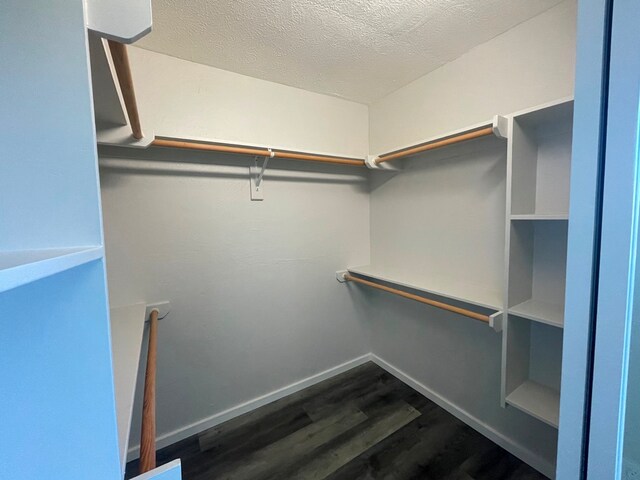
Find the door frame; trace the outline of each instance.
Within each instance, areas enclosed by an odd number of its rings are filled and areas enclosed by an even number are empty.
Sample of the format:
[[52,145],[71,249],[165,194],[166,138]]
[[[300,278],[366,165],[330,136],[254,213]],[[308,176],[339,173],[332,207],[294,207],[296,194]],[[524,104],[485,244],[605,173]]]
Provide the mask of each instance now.
[[637,260],[638,227],[640,216],[640,179],[638,165],[640,110],[640,34],[637,27],[640,20],[640,2],[636,0],[614,0],[611,21],[610,62],[607,107],[607,118],[599,280],[595,337],[587,470],[588,478],[621,479],[630,339],[634,305]]
[[596,326],[597,295],[600,263],[601,223],[607,125],[608,88],[612,0],[578,0],[577,48],[569,226],[568,235],[567,271],[563,349],[558,455],[556,477],[560,480],[573,480],[586,478],[587,468],[591,387]]

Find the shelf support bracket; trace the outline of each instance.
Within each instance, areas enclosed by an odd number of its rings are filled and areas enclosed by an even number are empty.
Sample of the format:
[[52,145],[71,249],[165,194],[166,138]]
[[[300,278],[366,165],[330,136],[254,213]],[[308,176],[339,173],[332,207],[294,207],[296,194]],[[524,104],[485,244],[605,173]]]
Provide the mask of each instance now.
[[498,138],[504,139],[508,139],[508,120],[505,116],[495,115],[493,121],[492,127],[494,135]]
[[254,165],[250,166],[250,181],[251,201],[261,201],[264,199],[263,186],[263,179],[269,160],[275,156],[275,151],[274,153],[270,147],[268,150],[270,155],[265,157],[261,167],[258,164],[258,155],[254,159]]
[[502,332],[503,328],[503,320],[504,316],[502,311],[499,311],[489,316],[489,325],[493,328],[495,332],[499,333]]
[[402,171],[402,168],[395,162],[375,163],[379,156],[375,155],[368,155],[365,159],[365,166],[370,169],[382,171],[393,172],[397,172]]
[[345,276],[348,272],[348,270],[339,270],[341,271],[336,271],[336,280],[340,283],[346,283],[347,281],[345,278]]

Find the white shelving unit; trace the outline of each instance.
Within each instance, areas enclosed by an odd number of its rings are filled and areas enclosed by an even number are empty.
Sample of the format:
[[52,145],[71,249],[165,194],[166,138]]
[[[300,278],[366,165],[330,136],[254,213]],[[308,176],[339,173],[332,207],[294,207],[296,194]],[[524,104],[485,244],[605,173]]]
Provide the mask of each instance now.
[[126,464],[128,446],[134,400],[135,389],[137,380],[146,316],[146,303],[137,304],[110,309],[110,317],[115,394],[116,400],[116,412],[121,463],[123,475]]
[[510,118],[510,137],[508,155],[506,244],[505,255],[505,304],[506,316],[503,336],[502,405],[511,405],[557,429],[559,420],[560,386],[566,269],[569,185],[571,161],[571,134],[573,115],[573,101],[564,100],[514,114]]
[[[109,0],[91,0],[83,2],[43,2],[35,8],[26,8],[19,2],[4,3],[0,17],[0,30],[3,34],[0,55],[11,67],[11,75],[0,75],[0,91],[4,92],[0,123],[11,126],[3,137],[3,158],[0,162],[0,313],[3,320],[0,353],[0,375],[9,395],[2,395],[2,425],[3,432],[11,432],[10,441],[3,443],[2,478],[122,478],[122,465],[117,438],[125,403],[132,398],[133,358],[139,353],[145,308],[135,310],[135,324],[122,320],[119,312],[114,312],[112,330],[116,355],[111,350],[107,293],[94,124],[87,45],[87,24],[114,39],[132,32],[136,11],[149,20],[143,30],[130,34],[136,36],[150,29],[150,0],[119,1],[121,9]],[[180,479],[179,461],[158,471],[148,473],[144,478]],[[119,402],[115,406],[113,362]],[[25,452],[38,452],[25,462]]]

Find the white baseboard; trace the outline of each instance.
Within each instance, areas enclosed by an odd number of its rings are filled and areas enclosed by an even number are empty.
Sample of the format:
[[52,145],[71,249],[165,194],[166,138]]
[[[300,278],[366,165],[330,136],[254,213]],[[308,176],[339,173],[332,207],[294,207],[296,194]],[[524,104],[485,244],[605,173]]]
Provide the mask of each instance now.
[[375,354],[371,354],[371,360],[379,366],[453,415],[463,422],[515,456],[550,478],[555,478],[555,466],[537,454],[526,448],[511,438],[505,436],[488,425],[461,408],[450,402],[446,399],[423,384],[387,362]]
[[[230,408],[198,421],[157,437],[156,442],[156,448],[160,449],[241,415],[304,389],[372,360],[371,353],[368,353],[339,365],[326,370],[276,390]],[[127,462],[138,458],[140,447],[138,445],[129,449],[127,455]]]

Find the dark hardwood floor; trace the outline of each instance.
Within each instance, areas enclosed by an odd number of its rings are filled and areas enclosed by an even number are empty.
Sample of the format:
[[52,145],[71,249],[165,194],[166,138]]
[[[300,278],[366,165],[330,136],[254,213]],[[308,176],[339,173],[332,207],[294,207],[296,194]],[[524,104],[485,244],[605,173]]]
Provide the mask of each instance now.
[[[184,480],[287,480],[291,479],[364,480],[376,479],[395,480],[415,479],[482,480],[541,480],[546,478],[376,365],[369,363],[351,370],[158,451],[158,465],[181,457]],[[127,479],[137,475],[138,465],[136,460],[127,465]]]

